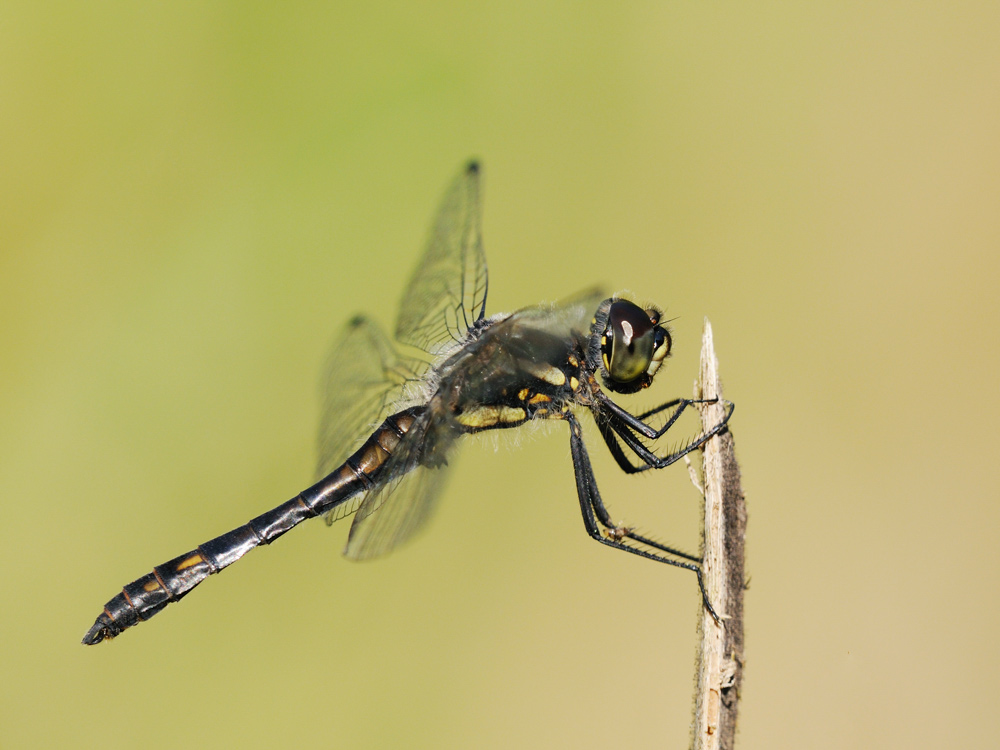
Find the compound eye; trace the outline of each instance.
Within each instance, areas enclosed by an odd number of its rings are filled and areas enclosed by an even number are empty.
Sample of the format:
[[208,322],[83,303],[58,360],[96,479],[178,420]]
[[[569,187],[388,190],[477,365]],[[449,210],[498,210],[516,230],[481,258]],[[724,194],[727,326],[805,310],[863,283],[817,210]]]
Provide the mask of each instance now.
[[[670,339],[658,335],[665,330],[653,324],[648,313],[632,303],[619,299],[610,305],[608,323],[602,344],[603,363],[611,378],[620,383],[630,383],[646,373],[654,359],[654,353],[664,349],[664,342]],[[665,349],[660,357],[660,362],[666,353]]]

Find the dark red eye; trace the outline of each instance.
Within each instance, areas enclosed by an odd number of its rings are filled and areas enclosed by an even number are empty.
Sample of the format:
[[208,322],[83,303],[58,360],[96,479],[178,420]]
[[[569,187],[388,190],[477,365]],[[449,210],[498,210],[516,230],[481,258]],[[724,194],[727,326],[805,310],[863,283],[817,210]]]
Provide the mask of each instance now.
[[605,367],[613,380],[623,383],[634,381],[645,373],[650,365],[656,345],[656,335],[654,331],[663,331],[652,322],[648,313],[632,303],[624,300],[617,300],[610,306],[602,351]]

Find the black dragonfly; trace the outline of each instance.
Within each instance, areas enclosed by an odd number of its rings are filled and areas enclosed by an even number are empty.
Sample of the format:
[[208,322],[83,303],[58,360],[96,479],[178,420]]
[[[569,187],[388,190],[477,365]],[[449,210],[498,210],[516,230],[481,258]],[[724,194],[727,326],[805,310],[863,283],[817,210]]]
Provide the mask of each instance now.
[[[705,606],[715,616],[701,580],[700,560],[613,522],[599,493],[575,408],[589,408],[614,459],[627,474],[669,466],[722,430],[735,408],[728,402],[724,420],[668,456],[657,455],[652,446],[695,400],[675,399],[635,416],[611,400],[604,392],[633,393],[648,387],[670,350],[671,338],[658,310],[639,306],[619,296],[603,299],[595,291],[566,302],[486,317],[487,269],[481,238],[479,165],[473,161],[462,171],[445,195],[424,254],[403,296],[393,342],[367,317],[354,317],[330,358],[325,376],[325,400],[319,435],[319,481],[287,502],[153,570],[129,584],[108,603],[82,641],[93,645],[149,618],[258,546],[270,543],[305,520],[324,515],[328,523],[354,514],[344,555],[355,560],[383,555],[411,537],[431,516],[453,446],[461,435],[522,425],[530,420],[553,419],[568,423],[577,491],[587,533],[602,544],[696,572]],[[663,424],[655,428],[646,420],[662,412]]]

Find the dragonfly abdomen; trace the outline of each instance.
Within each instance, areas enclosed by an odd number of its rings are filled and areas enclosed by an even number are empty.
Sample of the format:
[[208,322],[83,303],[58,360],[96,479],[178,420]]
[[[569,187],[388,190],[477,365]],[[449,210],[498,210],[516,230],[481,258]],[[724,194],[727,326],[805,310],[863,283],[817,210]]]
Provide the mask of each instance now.
[[147,620],[171,603],[179,600],[209,576],[227,567],[258,546],[270,543],[304,521],[327,512],[354,496],[371,488],[386,460],[410,428],[423,407],[416,407],[388,417],[342,466],[294,498],[260,515],[243,525],[200,545],[192,551],[157,566],[149,573],[126,585],[121,592],[109,601],[82,642],[89,646],[114,637],[125,629]]
[[237,528],[200,545],[187,553],[155,567],[151,572],[126,585],[118,595],[111,599],[84,638],[82,643],[89,645],[114,637],[127,628],[149,619],[169,604],[180,599],[210,575],[218,572],[235,562],[257,546],[270,543],[303,521],[318,514],[302,500],[300,495],[265,513]]

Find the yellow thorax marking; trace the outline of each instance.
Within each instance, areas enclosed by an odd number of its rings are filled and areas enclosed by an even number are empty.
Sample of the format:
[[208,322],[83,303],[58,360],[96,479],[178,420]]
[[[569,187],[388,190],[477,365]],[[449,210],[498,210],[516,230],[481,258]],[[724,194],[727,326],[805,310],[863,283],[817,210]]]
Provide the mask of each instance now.
[[532,375],[552,385],[561,386],[565,384],[566,380],[565,374],[557,368],[547,364],[524,361],[523,364],[526,371]]
[[476,428],[483,428],[492,426],[500,422],[509,423],[522,421],[527,417],[523,408],[500,406],[483,406],[468,410],[457,416],[457,421],[466,426]]

